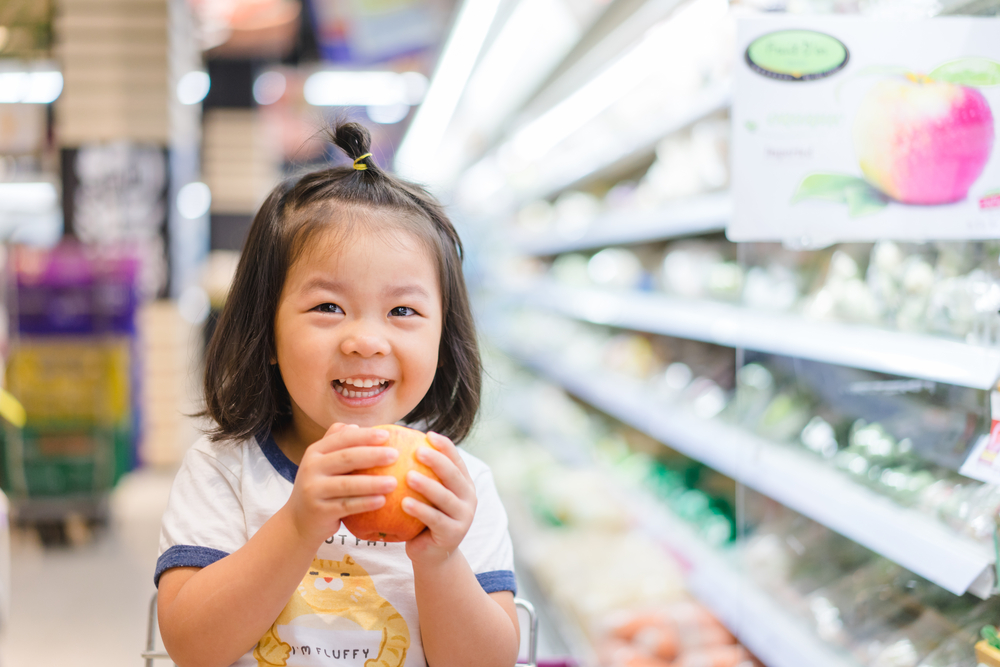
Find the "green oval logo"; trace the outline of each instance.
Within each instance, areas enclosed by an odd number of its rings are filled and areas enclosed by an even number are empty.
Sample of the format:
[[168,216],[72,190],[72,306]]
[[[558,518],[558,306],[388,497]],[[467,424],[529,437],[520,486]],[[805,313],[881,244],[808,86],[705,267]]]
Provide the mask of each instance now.
[[749,67],[757,73],[767,77],[785,81],[809,81],[832,75],[845,67],[849,60],[849,51],[844,44],[832,36],[809,30],[783,30],[764,35],[753,41],[746,50],[745,59]]

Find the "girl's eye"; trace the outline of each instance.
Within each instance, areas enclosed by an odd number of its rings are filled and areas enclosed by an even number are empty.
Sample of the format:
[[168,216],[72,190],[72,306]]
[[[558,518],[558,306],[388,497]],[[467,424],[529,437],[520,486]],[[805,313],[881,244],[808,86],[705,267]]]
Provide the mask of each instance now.
[[390,316],[405,317],[411,316],[417,314],[415,310],[409,307],[401,306],[392,309],[389,313]]
[[314,309],[320,312],[329,313],[343,313],[343,311],[338,305],[331,303],[324,303],[315,307]]

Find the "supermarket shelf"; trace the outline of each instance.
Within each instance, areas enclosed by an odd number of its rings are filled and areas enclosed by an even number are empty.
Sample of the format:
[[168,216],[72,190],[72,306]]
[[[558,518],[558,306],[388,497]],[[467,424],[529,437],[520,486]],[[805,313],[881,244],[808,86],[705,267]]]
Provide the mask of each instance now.
[[730,347],[738,347],[980,389],[992,389],[1000,376],[1000,351],[928,335],[900,332],[844,323],[813,321],[791,314],[759,311],[733,304],[685,299],[657,293],[566,288],[547,281],[515,294],[523,302],[574,318],[594,323],[665,335],[699,340]]
[[[721,421],[697,419],[681,407],[653,404],[643,386],[609,374],[575,371],[550,358],[522,354],[508,348],[508,352],[589,404],[686,455],[701,462],[903,566],[955,594],[970,592],[985,598],[992,592],[994,555],[988,547],[955,532],[933,518],[901,506],[886,497],[857,484],[838,471],[821,464],[808,453],[767,441]],[[606,389],[614,383],[613,393]]]
[[[809,628],[789,615],[754,583],[735,569],[725,553],[708,545],[694,530],[647,493],[615,484],[619,493],[617,499],[625,506],[641,532],[662,545],[680,560],[685,571],[687,589],[698,599],[753,653],[769,667],[856,667],[856,663],[820,640]],[[541,434],[534,433],[528,424],[519,423],[520,428],[538,439],[543,446],[555,449],[557,454],[564,448],[564,443]],[[512,521],[511,525],[514,530],[525,530],[522,516],[519,521]],[[505,499],[506,505],[517,501]]]
[[662,542],[691,566],[687,579],[688,588],[738,639],[748,649],[768,667],[856,667],[856,662],[819,639],[806,625],[783,609],[753,582],[737,571],[719,551],[710,547],[685,523],[654,501],[634,492],[635,515],[640,519],[642,530]]
[[516,560],[515,564],[518,580],[526,589],[522,592],[537,609],[540,618],[539,632],[543,618],[548,622],[561,643],[568,649],[568,655],[581,667],[599,667],[599,662],[594,649],[585,631],[576,618],[565,612],[552,599],[535,575],[533,564],[538,556],[533,550],[531,546],[539,543],[539,528],[532,518],[523,498],[503,495],[502,500],[508,516],[510,533],[515,546]]
[[582,181],[596,177],[638,156],[651,154],[660,140],[716,112],[729,108],[731,97],[731,81],[725,80],[711,85],[695,95],[687,106],[673,113],[665,113],[652,119],[649,124],[627,129],[625,136],[616,137],[613,143],[588,143],[584,149],[548,158],[542,168],[538,169],[530,187],[519,189],[516,196],[522,200],[528,200],[552,197],[561,191]]
[[583,234],[572,237],[555,232],[524,239],[518,246],[526,254],[540,256],[553,255],[565,252],[598,248],[610,245],[625,245],[722,231],[732,214],[732,201],[728,192],[702,196],[670,204],[651,211],[626,211],[604,214],[595,219]]

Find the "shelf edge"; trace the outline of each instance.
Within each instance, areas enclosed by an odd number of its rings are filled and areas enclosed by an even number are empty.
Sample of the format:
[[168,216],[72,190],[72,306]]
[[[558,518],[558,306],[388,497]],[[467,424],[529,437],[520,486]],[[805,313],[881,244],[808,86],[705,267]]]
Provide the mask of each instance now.
[[538,281],[534,286],[516,293],[528,304],[550,310],[580,321],[702,341],[729,347],[739,347],[765,352],[985,390],[992,389],[1000,376],[1000,351],[925,334],[907,333],[848,323],[812,321],[789,313],[761,313],[739,305],[681,298],[659,293],[566,288],[547,281]]
[[[836,471],[815,465],[789,449],[762,439],[720,422],[700,420],[668,406],[651,406],[641,390],[623,386],[621,378],[614,379],[619,388],[613,395],[603,391],[609,378],[590,373],[585,377],[562,368],[558,363],[505,348],[508,352],[586,402],[672,448],[699,461],[911,570],[957,595],[961,595],[993,565],[994,557],[988,548],[913,510],[896,505],[892,500],[854,483]],[[846,505],[855,510],[846,517],[842,514]]]

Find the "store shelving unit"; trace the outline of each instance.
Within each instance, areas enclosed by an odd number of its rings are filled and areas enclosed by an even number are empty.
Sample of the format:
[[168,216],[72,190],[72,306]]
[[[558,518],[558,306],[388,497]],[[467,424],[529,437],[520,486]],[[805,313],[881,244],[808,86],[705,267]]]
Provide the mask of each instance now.
[[[660,544],[685,565],[687,589],[718,618],[743,644],[769,667],[799,667],[806,664],[817,667],[858,667],[855,661],[819,639],[812,630],[777,604],[733,564],[732,554],[709,546],[690,525],[681,520],[648,493],[612,479],[618,502],[625,507],[636,528]],[[519,427],[560,458],[565,454],[566,443],[543,434],[534,433],[528,424],[520,422]],[[518,531],[531,532],[524,517],[510,521],[517,538]],[[559,630],[574,636],[575,644],[580,642],[579,631],[564,620]],[[508,506],[517,503],[516,499],[504,499]]]
[[[582,667],[593,667],[599,664],[594,648],[580,624],[570,615],[566,613],[557,605],[552,603],[542,583],[536,578],[533,567],[533,558],[519,550],[516,564],[518,581],[526,588],[523,593],[536,606],[537,612],[547,622],[545,632],[553,632],[568,650],[568,657]],[[522,498],[505,496],[503,500],[508,516],[510,530],[514,539],[523,544],[538,544],[540,529],[532,517]]]
[[724,346],[742,348],[980,389],[992,389],[1000,376],[1000,350],[992,349],[929,335],[900,332],[859,325],[809,320],[794,314],[756,310],[736,304],[679,298],[659,293],[570,288],[544,280],[510,295],[521,303],[591,323],[708,342]]
[[687,578],[688,589],[755,655],[769,667],[856,667],[857,663],[823,642],[798,619],[782,608],[753,582],[732,565],[726,555],[711,548],[685,523],[640,493],[632,492],[635,515],[641,519],[641,529],[664,543],[692,566]]
[[626,245],[723,231],[732,214],[732,202],[728,191],[700,196],[646,211],[624,211],[608,212],[597,217],[582,234],[576,235],[554,232],[527,237],[516,245],[525,255],[548,256],[568,252],[612,246]]
[[655,403],[649,397],[649,392],[635,382],[605,373],[576,371],[557,359],[530,354],[508,346],[505,350],[521,362],[594,407],[686,455],[869,548],[954,593],[971,592],[985,599],[992,591],[994,583],[994,554],[990,548],[956,532],[933,518],[901,506],[890,499],[856,483],[839,471],[829,468],[805,452],[763,439],[722,421],[699,419],[680,407]]
[[668,136],[684,129],[704,118],[729,108],[731,99],[731,80],[722,80],[708,86],[693,96],[683,107],[650,119],[649,123],[633,127],[623,136],[616,137],[614,143],[592,142],[580,148],[547,161],[544,169],[539,170],[528,186],[517,191],[517,198],[522,201],[551,197],[581,181],[594,178],[613,169],[622,163],[643,155],[652,155],[657,143]]
[[[582,365],[557,350],[540,353],[529,339],[511,340],[507,326],[482,325],[491,340],[520,363],[601,412],[866,547],[957,595],[969,592],[984,598],[996,593],[996,559],[993,547],[966,536],[937,518],[900,505],[801,447],[770,441],[722,419],[700,419],[686,406],[668,403],[637,382]],[[810,320],[803,315],[705,299],[686,299],[655,292],[574,287],[524,277],[512,272],[492,277],[485,317],[509,315],[528,309],[601,326],[710,343],[739,351],[749,350],[986,391],[994,389],[1000,375],[1000,350],[936,336],[841,322]],[[597,34],[581,41],[576,50],[490,144],[474,151],[487,157],[456,184],[471,203],[467,212],[495,231],[496,219],[539,200],[554,202],[572,188],[598,196],[619,180],[633,177],[658,154],[676,149],[666,138],[677,136],[676,152],[655,158],[684,157],[685,132],[700,121],[724,117],[733,102],[732,84],[719,69],[701,79],[703,88],[664,113],[631,114],[625,123],[612,122],[613,114],[595,117],[560,139],[525,146],[525,128],[587,85],[596,71],[628,51],[653,23],[643,13],[655,10],[665,17],[674,10],[673,0],[648,0],[616,31],[622,39]],[[622,484],[633,506],[634,529],[653,536],[690,566],[686,585],[769,667],[847,667],[855,662],[818,640],[802,620],[788,615],[778,602],[741,572],[740,550],[715,550],[655,498]],[[719,234],[730,220],[735,205],[728,192],[708,192],[649,211],[607,210],[582,227],[557,225],[541,235],[514,237],[510,248],[486,248],[486,252],[514,252],[543,259],[566,253],[659,243],[670,239]],[[534,434],[562,462],[573,466],[594,464],[573,440]],[[603,101],[628,106],[624,92]],[[537,428],[558,428],[558,419]],[[698,68],[696,58],[681,66]],[[495,284],[517,285],[495,291]]]

